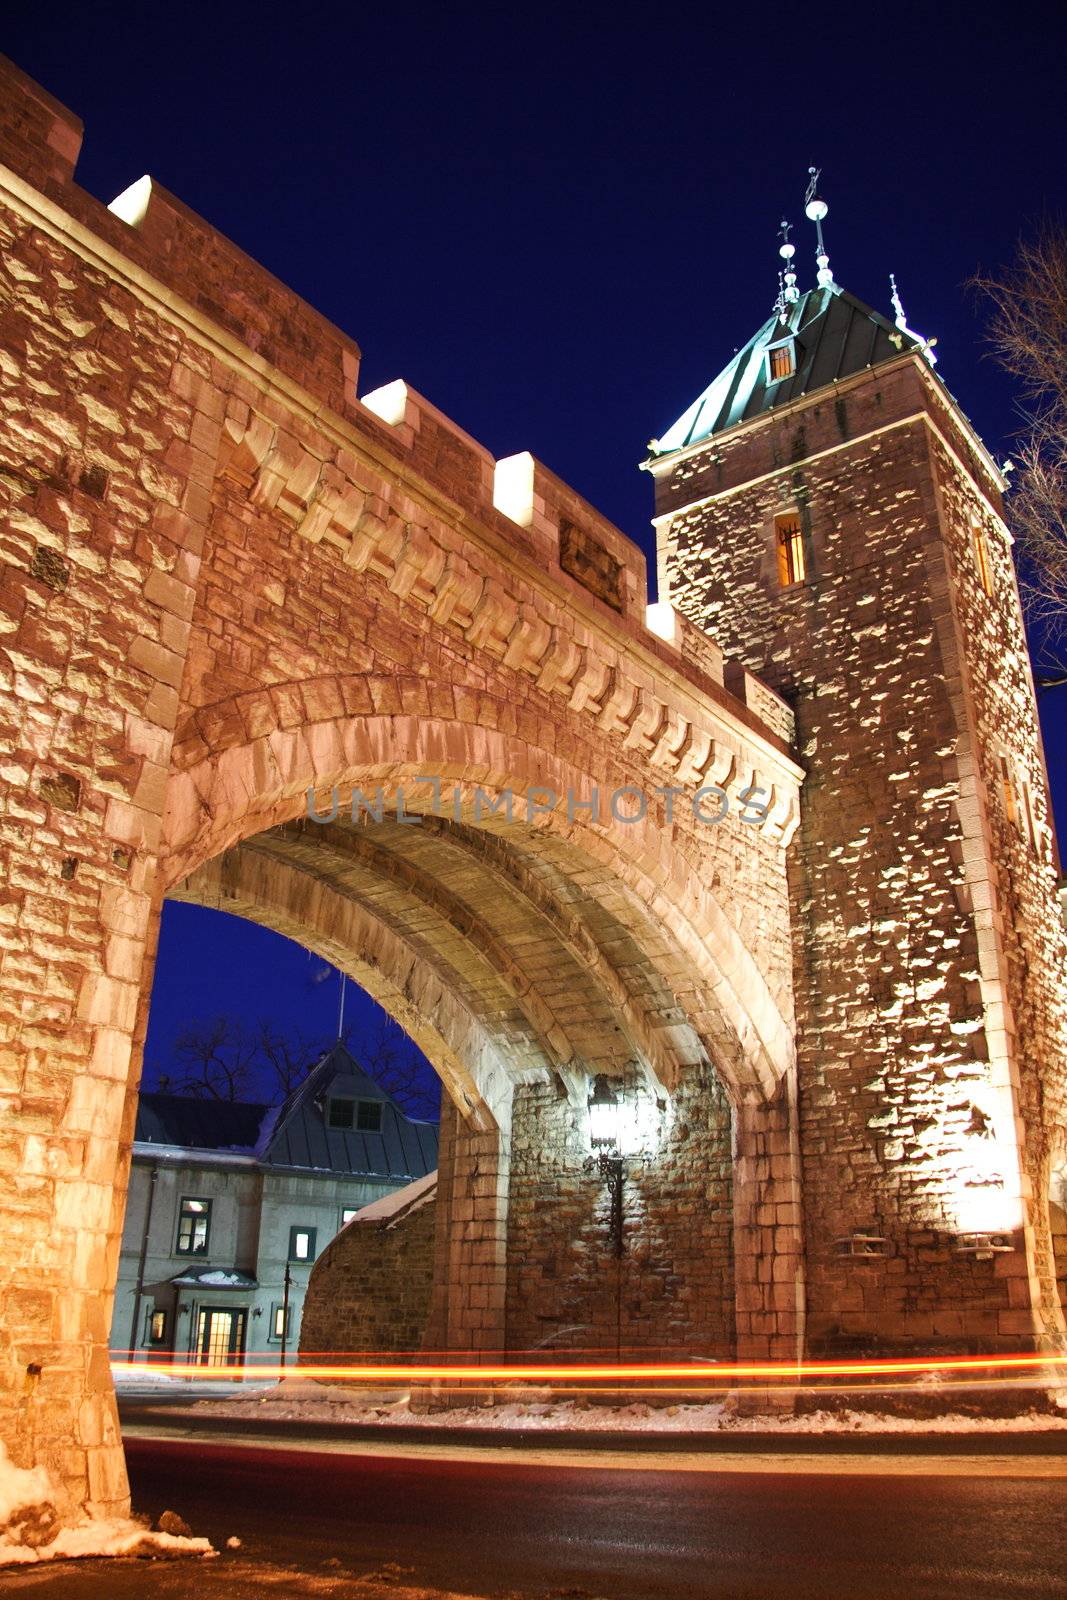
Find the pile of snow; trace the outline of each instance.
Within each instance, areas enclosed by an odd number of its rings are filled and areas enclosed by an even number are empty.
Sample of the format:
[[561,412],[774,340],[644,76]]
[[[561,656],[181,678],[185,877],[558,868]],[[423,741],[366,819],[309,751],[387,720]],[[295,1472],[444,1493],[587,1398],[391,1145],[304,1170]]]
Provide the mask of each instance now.
[[358,1389],[296,1377],[282,1381],[270,1394],[238,1400],[202,1400],[194,1405],[195,1412],[236,1419],[257,1415],[289,1421],[334,1421],[353,1425],[396,1426],[418,1425],[452,1429],[547,1430],[812,1434],[823,1433],[876,1433],[1004,1434],[1067,1429],[1067,1416],[1032,1412],[999,1418],[958,1413],[924,1418],[850,1409],[793,1414],[738,1415],[735,1406],[723,1403],[652,1405],[639,1401],[616,1407],[580,1401],[551,1401],[549,1392],[532,1388],[521,1398],[513,1385],[505,1402],[427,1411],[411,1409],[409,1396],[372,1395]]
[[55,1560],[107,1556],[140,1556],[215,1555],[209,1540],[150,1531],[130,1519],[93,1519],[84,1517],[74,1526],[61,1527],[58,1509],[59,1497],[44,1468],[23,1469],[11,1463],[5,1446],[0,1442],[0,1566]]

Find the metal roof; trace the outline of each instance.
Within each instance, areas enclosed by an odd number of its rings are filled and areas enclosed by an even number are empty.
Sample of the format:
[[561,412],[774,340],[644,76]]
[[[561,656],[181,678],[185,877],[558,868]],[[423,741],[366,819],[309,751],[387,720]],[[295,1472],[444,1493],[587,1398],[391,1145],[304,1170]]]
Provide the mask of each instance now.
[[247,1104],[148,1092],[140,1094],[136,1124],[135,1141],[141,1143],[211,1150],[238,1150],[251,1153],[256,1144],[268,1106],[260,1104]]
[[[261,1166],[403,1181],[421,1178],[437,1166],[438,1124],[409,1119],[386,1091],[365,1073],[342,1043],[330,1050],[280,1108],[150,1093],[140,1095],[135,1137],[139,1155],[151,1153],[143,1147],[158,1147],[161,1159],[184,1152],[241,1152]],[[329,1128],[329,1102],[332,1097],[378,1102],[381,1106],[381,1131]]]
[[[422,1177],[437,1166],[438,1124],[408,1119],[388,1094],[362,1070],[343,1044],[339,1043],[324,1057],[286,1103],[257,1149],[258,1160],[267,1166],[328,1171],[341,1174],[410,1179]],[[373,1101],[382,1104],[380,1132],[328,1127],[328,1104],[332,1097]]]
[[[749,342],[651,449],[655,459],[699,442],[873,366],[897,358],[906,350],[922,350],[918,340],[835,284],[806,291],[795,304],[786,308],[786,324],[774,313]],[[791,337],[795,342],[795,369],[791,376],[770,383],[767,348]]]

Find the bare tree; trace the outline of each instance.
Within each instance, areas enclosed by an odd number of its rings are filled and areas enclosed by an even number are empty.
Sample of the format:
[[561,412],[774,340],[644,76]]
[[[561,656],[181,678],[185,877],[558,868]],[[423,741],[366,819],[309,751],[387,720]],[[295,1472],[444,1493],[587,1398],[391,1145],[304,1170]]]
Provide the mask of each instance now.
[[440,1108],[440,1082],[418,1048],[399,1026],[387,1018],[381,1018],[376,1033],[356,1038],[346,1029],[345,1044],[364,1071],[395,1100],[408,1115],[416,1119],[436,1119]]
[[250,1028],[234,1017],[221,1015],[204,1022],[192,1022],[176,1037],[173,1050],[176,1071],[160,1079],[170,1093],[223,1101],[284,1100],[301,1083],[324,1052],[324,1047],[298,1034],[286,1033],[265,1019]]
[[[263,1019],[251,1027],[231,1016],[222,1015],[191,1023],[176,1037],[173,1049],[174,1070],[155,1075],[160,1091],[191,1097],[232,1102],[281,1101],[289,1097],[337,1040],[314,1040]],[[345,1029],[344,1044],[359,1066],[413,1118],[434,1119],[439,1112],[439,1085],[434,1072],[415,1045],[397,1025],[383,1018],[374,1032],[358,1031],[353,1023]]]
[[1021,383],[1020,404],[1024,422],[1008,516],[1015,536],[1020,586],[1035,652],[1038,682],[1044,687],[1067,685],[1067,228],[1046,224],[1034,238],[1020,240],[1013,265],[1000,278],[979,274],[972,283],[992,306],[990,339],[999,363]]

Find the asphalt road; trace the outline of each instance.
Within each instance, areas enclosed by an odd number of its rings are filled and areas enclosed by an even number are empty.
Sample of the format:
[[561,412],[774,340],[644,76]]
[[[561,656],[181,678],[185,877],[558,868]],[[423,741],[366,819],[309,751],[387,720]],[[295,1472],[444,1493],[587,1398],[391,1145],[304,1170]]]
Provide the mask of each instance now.
[[628,1467],[388,1456],[134,1438],[126,1441],[135,1505],[152,1515],[172,1507],[221,1547],[232,1534],[242,1539],[240,1556],[197,1567],[102,1569],[97,1563],[3,1579],[3,1590],[72,1600],[131,1595],[252,1594],[256,1561],[264,1564],[262,1588],[286,1596],[348,1592],[343,1579],[377,1572],[401,1587],[424,1585],[479,1595],[627,1600],[843,1600],[1006,1600],[1067,1595],[1067,1477],[1024,1462],[1017,1477],[995,1462],[923,1464],[921,1475],[910,1475],[898,1461],[851,1472],[846,1462],[798,1463],[783,1472],[769,1459],[758,1470]]

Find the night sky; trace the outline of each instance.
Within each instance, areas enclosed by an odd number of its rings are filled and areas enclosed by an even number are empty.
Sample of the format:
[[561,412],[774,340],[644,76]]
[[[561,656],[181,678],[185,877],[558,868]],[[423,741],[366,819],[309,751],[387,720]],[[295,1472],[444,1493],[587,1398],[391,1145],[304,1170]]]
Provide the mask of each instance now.
[[[1019,233],[1063,211],[1062,6],[899,5],[839,7],[355,5],[348,8],[25,6],[8,23],[4,51],[86,122],[78,182],[105,202],[147,171],[353,336],[363,348],[362,392],[401,376],[499,456],[528,448],[651,552],[651,482],[635,463],[769,314],[776,290],[778,218],[794,221],[801,290],[812,285],[814,238],[801,207],[808,165],[822,166],[831,264],[838,282],[885,313],[894,270],[911,326],[938,338],[939,372],[999,460],[1010,451],[1016,420],[1010,384],[983,353],[980,311],[963,285],[975,269],[1003,266]],[[175,905],[165,915],[146,1063],[166,1071],[173,1033],[186,1020],[226,1012],[328,1036],[336,1022],[338,985],[307,952],[228,917]],[[1067,689],[1044,697],[1043,718],[1061,828],[1067,826]]]

